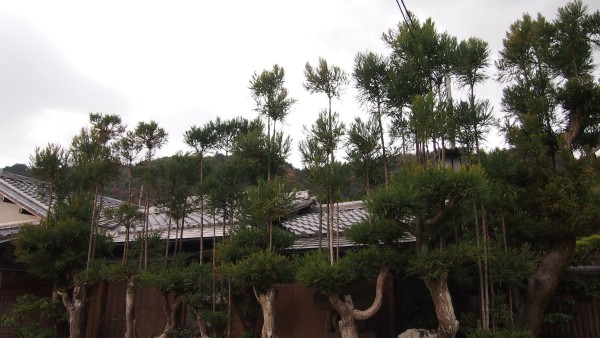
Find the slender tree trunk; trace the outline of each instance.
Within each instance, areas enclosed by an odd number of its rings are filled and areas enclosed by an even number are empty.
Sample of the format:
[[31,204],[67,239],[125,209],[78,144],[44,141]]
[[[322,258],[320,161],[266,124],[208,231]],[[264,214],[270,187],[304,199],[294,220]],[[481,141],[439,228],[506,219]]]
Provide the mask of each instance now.
[[517,320],[517,326],[531,331],[536,336],[540,334],[544,313],[552,297],[555,293],[559,282],[566,271],[573,257],[576,244],[575,238],[566,237],[557,241],[542,258],[535,273],[529,278],[527,294],[525,301],[521,306]]
[[72,293],[72,297],[70,297],[68,293],[56,292],[61,297],[63,304],[68,312],[69,332],[69,338],[78,338],[82,337],[81,322],[81,316],[85,301],[87,290],[87,286],[75,286]]
[[389,181],[388,162],[385,145],[384,137],[384,133],[381,112],[381,100],[379,97],[377,100],[377,118],[380,130],[380,141],[382,149],[382,153],[384,170],[384,178],[385,188],[389,187]]
[[125,338],[133,338],[136,336],[135,329],[135,298],[136,280],[136,276],[133,275],[128,277],[126,289],[125,306],[125,323],[126,325]]
[[170,237],[172,222],[171,212],[169,210],[169,217],[167,233],[167,237],[165,245],[165,251],[164,266],[166,266],[167,265],[169,249],[170,245]]
[[[504,250],[506,254],[508,253],[507,240],[506,228],[505,217],[505,213],[503,208],[501,208],[500,211],[500,218],[502,230]],[[514,308],[513,302],[512,285],[508,285],[508,303],[509,307],[510,319],[511,325],[513,322],[513,306]]]
[[455,315],[452,302],[447,283],[447,276],[442,276],[434,279],[424,280],[425,284],[429,291],[433,301],[438,321],[438,328],[437,332],[439,338],[454,338],[458,331],[459,323]]
[[274,307],[276,290],[275,287],[269,287],[265,293],[260,293],[254,288],[253,288],[255,296],[259,303],[261,307],[263,315],[263,325],[261,333],[261,338],[277,338],[275,331],[275,311]]
[[322,203],[320,200],[319,205],[319,232],[318,236],[319,240],[319,250],[322,250],[322,243],[323,235],[322,237],[323,223],[323,210]]
[[93,259],[93,245],[95,234],[95,226],[96,214],[98,211],[97,209],[98,187],[96,186],[94,194],[94,198],[92,211],[92,215],[90,227],[90,233],[88,245],[87,262],[86,266],[88,270]]

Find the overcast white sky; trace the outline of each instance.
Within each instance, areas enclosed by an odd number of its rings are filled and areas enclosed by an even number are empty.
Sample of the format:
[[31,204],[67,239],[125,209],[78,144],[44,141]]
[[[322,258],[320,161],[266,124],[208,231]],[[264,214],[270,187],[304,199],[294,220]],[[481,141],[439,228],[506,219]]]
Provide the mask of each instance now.
[[[156,120],[169,134],[169,142],[157,155],[168,156],[179,150],[189,150],[183,141],[183,133],[193,125],[201,125],[219,116],[226,119],[238,116],[253,118],[257,115],[247,86],[252,74],[271,67],[276,63],[285,68],[288,88],[292,97],[298,100],[286,122],[286,131],[294,140],[292,164],[301,167],[296,143],[303,138],[302,126],[312,124],[321,108],[326,106],[325,95],[308,95],[302,87],[304,66],[307,61],[314,65],[320,55],[351,74],[355,53],[368,50],[388,55],[389,51],[381,40],[382,33],[397,26],[402,18],[395,0],[339,0],[165,1],[56,1],[2,1],[0,8],[0,168],[17,163],[27,163],[36,146],[42,147],[51,142],[68,146],[70,140],[87,121],[89,112],[119,114],[131,128],[141,121]],[[432,17],[440,32],[447,31],[462,40],[475,35],[489,42],[494,61],[508,27],[526,12],[533,14],[540,12],[549,19],[554,19],[557,8],[565,5],[567,1],[545,0],[524,1],[510,0],[405,0],[406,6],[421,20]],[[340,101],[334,102],[334,108],[346,122],[365,114],[356,102],[354,90],[350,86]],[[501,87],[492,80],[479,90],[479,95],[490,99],[498,114]],[[599,10],[600,2],[585,0],[590,10]]]

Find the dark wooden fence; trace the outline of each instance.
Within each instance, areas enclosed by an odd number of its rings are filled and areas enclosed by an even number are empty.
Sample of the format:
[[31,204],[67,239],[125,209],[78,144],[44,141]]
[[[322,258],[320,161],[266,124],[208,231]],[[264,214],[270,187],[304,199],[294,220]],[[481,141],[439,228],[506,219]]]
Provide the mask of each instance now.
[[546,323],[543,328],[543,337],[566,337],[589,338],[600,338],[600,299],[587,299],[585,300],[577,300],[573,307],[566,308],[558,302],[552,306],[552,311],[557,312],[570,312],[574,310],[575,313],[574,318],[567,322],[559,325],[555,325]]

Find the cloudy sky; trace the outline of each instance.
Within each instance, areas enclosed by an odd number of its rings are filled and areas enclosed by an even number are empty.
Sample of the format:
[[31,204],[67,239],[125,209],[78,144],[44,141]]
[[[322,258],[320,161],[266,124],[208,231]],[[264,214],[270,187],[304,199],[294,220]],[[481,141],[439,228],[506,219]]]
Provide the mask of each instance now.
[[[67,146],[70,140],[87,121],[90,112],[120,115],[126,124],[133,127],[140,121],[154,120],[169,133],[169,142],[157,155],[166,156],[187,148],[183,141],[183,133],[193,125],[201,125],[219,116],[224,119],[240,116],[253,119],[256,115],[248,87],[251,75],[278,64],[285,69],[288,89],[297,102],[287,120],[285,130],[294,140],[292,164],[300,166],[296,143],[303,138],[302,127],[313,123],[320,109],[326,106],[325,95],[309,95],[302,87],[304,66],[307,61],[314,65],[320,56],[351,73],[355,53],[368,50],[387,55],[389,51],[381,39],[382,33],[397,26],[402,18],[395,0],[346,0],[158,1],[24,1],[0,2],[0,168],[17,163],[27,163],[36,146],[44,147],[49,141]],[[417,1],[405,0],[406,6],[420,19],[433,18],[440,32],[447,31],[462,40],[475,35],[489,42],[494,61],[508,27],[525,12],[533,14],[540,12],[549,19],[554,19],[557,8],[565,5],[567,1],[545,0],[421,0]],[[354,89],[350,86],[340,101],[334,102],[334,107],[346,122],[365,114],[356,102]],[[490,99],[499,115],[500,85],[491,80],[479,90],[480,95]],[[591,10],[599,10],[600,2],[585,0]],[[500,145],[490,142],[489,147]]]

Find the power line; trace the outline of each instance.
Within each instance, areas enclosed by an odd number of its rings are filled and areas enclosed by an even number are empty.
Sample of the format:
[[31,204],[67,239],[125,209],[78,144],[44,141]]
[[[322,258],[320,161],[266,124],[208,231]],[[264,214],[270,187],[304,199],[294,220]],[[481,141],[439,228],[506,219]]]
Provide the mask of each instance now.
[[[411,27],[414,23],[411,16],[406,7],[403,0],[401,0],[402,4],[402,6],[399,1],[400,0],[396,0],[396,2],[400,11],[404,21],[413,39],[416,43],[416,39],[415,37]],[[411,23],[409,23],[406,17],[407,15]],[[405,14],[406,11],[406,16]]]

